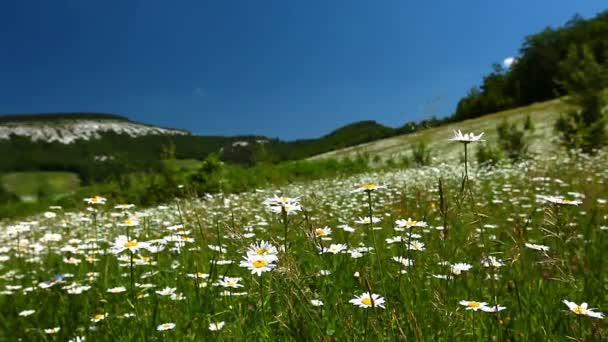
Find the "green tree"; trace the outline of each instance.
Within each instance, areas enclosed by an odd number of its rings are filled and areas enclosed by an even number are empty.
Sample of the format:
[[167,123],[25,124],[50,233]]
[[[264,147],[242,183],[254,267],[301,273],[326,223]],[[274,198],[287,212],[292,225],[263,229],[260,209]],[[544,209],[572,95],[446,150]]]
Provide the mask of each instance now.
[[571,45],[566,59],[560,63],[560,72],[561,78],[558,82],[567,90],[569,96],[568,100],[575,108],[559,118],[556,122],[555,127],[560,136],[562,143],[567,146],[580,148],[586,153],[591,153],[606,143],[605,114],[606,103],[604,90],[608,85],[608,68],[598,63],[589,46],[585,45]]
[[525,139],[525,130],[519,130],[516,123],[509,124],[505,119],[502,123],[497,126],[498,143],[505,155],[513,161],[521,160],[527,154],[528,145]]

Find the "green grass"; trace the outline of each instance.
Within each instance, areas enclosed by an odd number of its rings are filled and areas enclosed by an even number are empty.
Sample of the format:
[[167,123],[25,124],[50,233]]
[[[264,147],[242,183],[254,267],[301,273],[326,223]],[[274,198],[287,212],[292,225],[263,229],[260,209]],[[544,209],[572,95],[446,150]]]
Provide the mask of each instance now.
[[[113,201],[96,206],[96,214],[84,209],[67,214],[57,210],[57,217],[32,216],[26,230],[4,225],[0,230],[4,243],[0,284],[0,340],[61,341],[84,335],[87,341],[219,341],[247,340],[298,341],[315,340],[360,341],[399,340],[466,341],[510,340],[527,341],[606,340],[608,331],[603,320],[573,314],[562,301],[566,299],[608,312],[606,260],[607,230],[608,159],[605,152],[594,158],[556,154],[557,158],[539,157],[522,166],[502,165],[496,169],[469,168],[471,181],[462,189],[462,166],[457,163],[417,169],[372,173],[287,185],[239,194],[173,201],[157,208],[116,210]],[[279,248],[275,268],[258,276],[239,265],[250,245],[264,240]],[[286,217],[269,211],[263,203],[280,189],[285,196],[298,197],[304,210]],[[135,253],[113,250],[119,235],[165,247],[152,251],[141,249]],[[360,308],[348,302],[368,290],[385,298],[385,308]],[[555,205],[538,200],[537,195],[558,195],[583,199],[581,206]],[[498,313],[466,310],[463,299],[507,307]],[[362,182],[384,183],[388,187],[371,193],[351,193]],[[395,220],[409,218],[428,223],[425,228],[396,229]],[[243,287],[234,289],[217,286],[223,276],[239,277]],[[346,244],[348,253],[318,253],[332,244]],[[408,244],[385,239],[424,242],[424,250],[407,249]],[[356,222],[371,214],[382,220],[372,226]],[[549,246],[547,253],[526,248],[525,242]],[[482,261],[491,256],[500,260],[500,267],[485,267]],[[333,229],[326,239],[313,233],[324,226]],[[458,273],[450,265],[469,263],[472,269]],[[175,323],[174,330],[159,332],[156,327],[164,323]],[[413,260],[413,266],[405,266],[393,260],[396,256]],[[209,331],[209,323],[226,322],[221,331]],[[130,216],[140,222],[129,228],[121,224]],[[168,287],[177,295],[173,298],[156,292]],[[46,335],[44,329],[60,327],[58,334]],[[107,291],[120,285],[126,289],[119,294]],[[188,275],[198,272],[206,274],[197,281]],[[355,228],[352,233],[340,228],[343,223]],[[311,299],[322,300],[324,306],[312,306]],[[36,310],[25,318],[18,314],[24,310]],[[95,316],[108,314],[104,320],[91,322]],[[62,234],[50,242],[50,233]],[[82,288],[81,294],[67,292]],[[40,282],[53,286],[42,289]]]
[[516,122],[523,126],[526,116],[530,115],[536,130],[529,138],[531,152],[541,153],[552,149],[554,136],[553,127],[555,120],[568,109],[568,105],[558,99],[487,115],[477,118],[424,130],[416,133],[403,135],[380,140],[319,155],[310,159],[343,158],[347,157],[352,158],[360,154],[368,154],[373,157],[378,156],[383,160],[392,158],[397,159],[411,154],[411,149],[420,141],[427,143],[437,161],[439,162],[457,158],[461,152],[459,148],[447,140],[453,135],[452,131],[459,129],[464,132],[485,132],[484,138],[490,141],[496,140],[496,126],[506,119],[509,122]]
[[79,178],[75,173],[65,172],[14,172],[2,175],[0,182],[3,187],[8,191],[20,197],[22,201],[30,202],[38,200],[39,195],[57,199],[68,195],[74,192],[79,188],[80,182]]

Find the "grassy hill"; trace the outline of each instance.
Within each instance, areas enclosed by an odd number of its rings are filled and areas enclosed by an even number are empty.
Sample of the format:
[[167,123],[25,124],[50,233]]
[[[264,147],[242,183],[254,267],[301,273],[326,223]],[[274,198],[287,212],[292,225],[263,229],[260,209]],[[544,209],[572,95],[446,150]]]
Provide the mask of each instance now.
[[436,160],[442,161],[453,158],[457,158],[462,151],[462,147],[449,141],[453,131],[459,129],[465,132],[485,132],[485,138],[489,140],[496,140],[496,126],[504,120],[511,122],[523,123],[527,115],[529,115],[535,127],[534,133],[529,136],[530,148],[531,152],[541,152],[549,150],[553,145],[553,124],[560,114],[567,110],[568,105],[561,100],[557,99],[492,114],[473,119],[462,121],[420,131],[415,133],[396,136],[342,149],[321,154],[310,158],[312,160],[335,158],[353,158],[366,153],[373,159],[377,156],[382,160],[395,159],[410,155],[412,147],[419,142],[425,142],[430,148]]
[[7,191],[16,195],[24,202],[31,202],[35,201],[41,196],[49,196],[57,198],[69,195],[77,190],[80,184],[80,180],[77,174],[68,172],[16,172],[5,174],[0,177],[0,183]]

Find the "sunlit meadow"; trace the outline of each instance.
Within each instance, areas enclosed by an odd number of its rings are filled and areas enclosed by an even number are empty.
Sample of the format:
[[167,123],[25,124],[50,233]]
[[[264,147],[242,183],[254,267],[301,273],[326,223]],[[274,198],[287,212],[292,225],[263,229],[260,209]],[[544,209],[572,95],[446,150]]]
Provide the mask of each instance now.
[[[467,159],[428,167],[311,182],[235,195],[216,194],[188,201],[171,201],[154,208],[139,208],[100,197],[84,198],[82,211],[68,212],[56,207],[25,222],[8,222],[1,228],[0,267],[0,339],[8,341],[72,341],[337,340],[481,340],[603,340],[608,338],[603,314],[608,302],[604,254],[608,246],[608,177],[606,153],[591,157],[575,153],[554,153],[517,163],[484,169]],[[471,151],[483,136],[457,134],[451,139]]]

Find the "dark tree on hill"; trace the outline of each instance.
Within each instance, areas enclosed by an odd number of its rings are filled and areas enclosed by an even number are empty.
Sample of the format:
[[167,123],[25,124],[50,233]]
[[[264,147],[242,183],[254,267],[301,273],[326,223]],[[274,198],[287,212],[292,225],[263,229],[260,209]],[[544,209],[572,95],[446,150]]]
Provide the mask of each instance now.
[[604,114],[606,105],[605,89],[608,85],[608,69],[606,65],[599,65],[589,45],[571,45],[566,59],[560,63],[560,72],[561,78],[558,83],[567,90],[569,96],[568,101],[574,105],[574,109],[557,120],[555,127],[558,132],[563,143],[569,147],[577,147],[589,154],[606,143],[606,132],[605,127],[606,119]]

